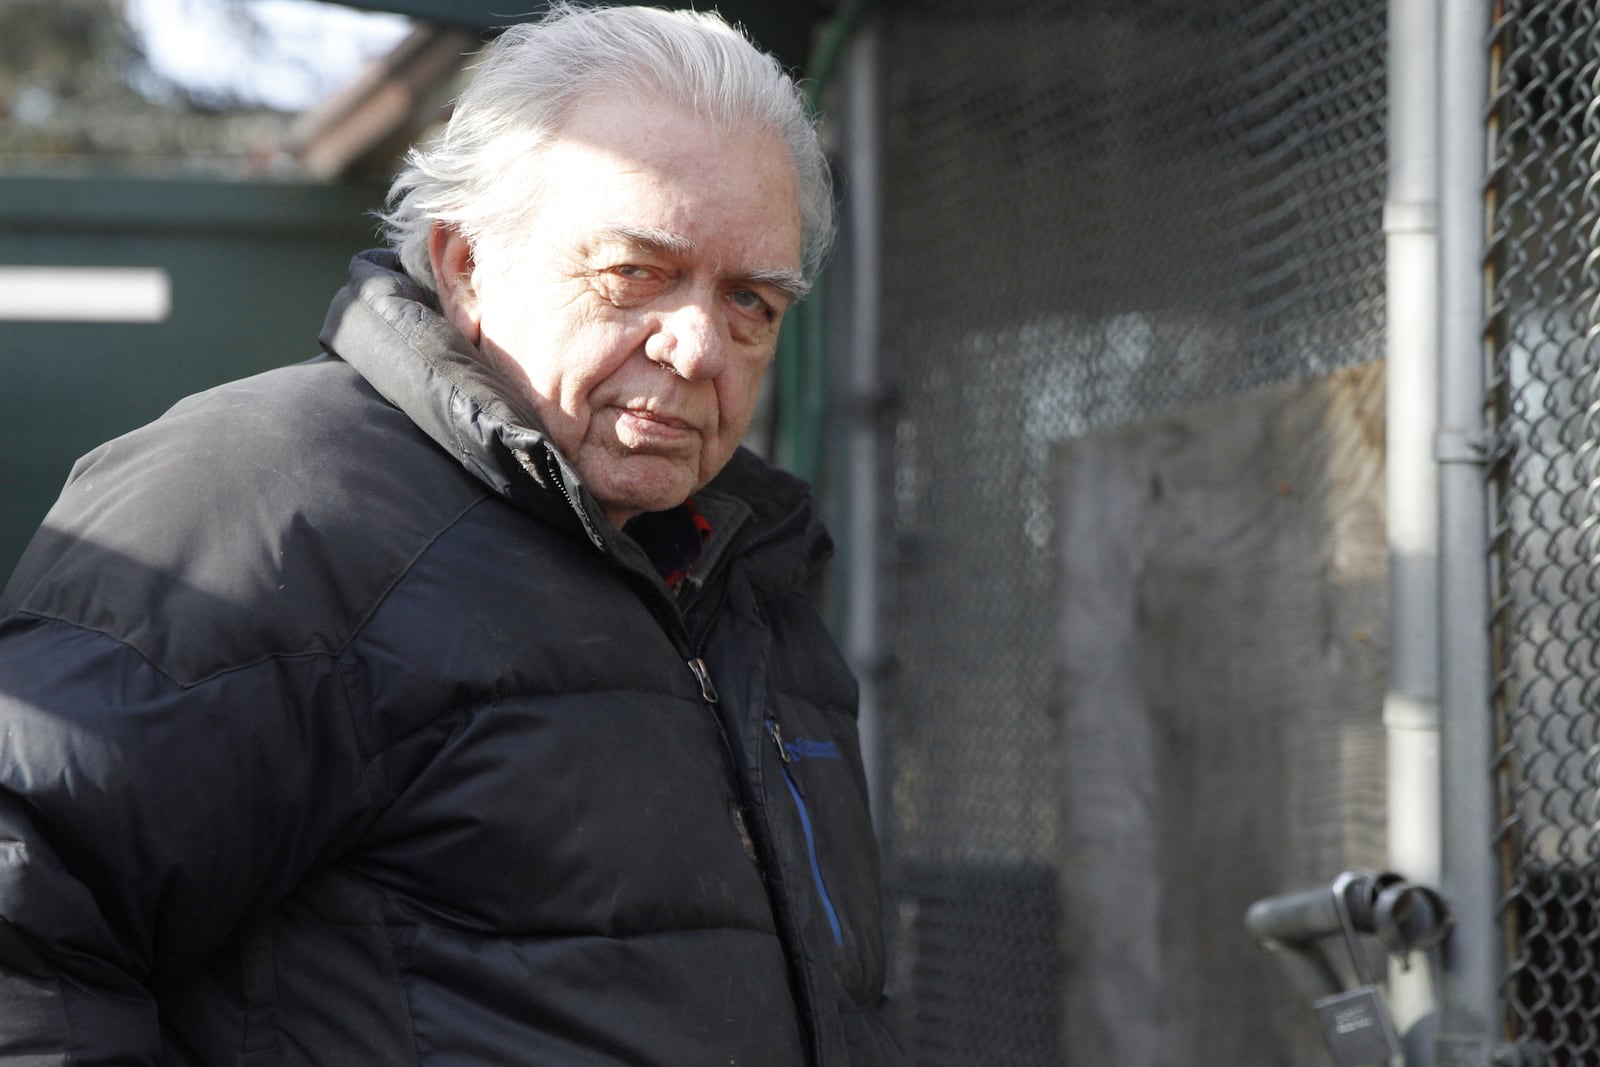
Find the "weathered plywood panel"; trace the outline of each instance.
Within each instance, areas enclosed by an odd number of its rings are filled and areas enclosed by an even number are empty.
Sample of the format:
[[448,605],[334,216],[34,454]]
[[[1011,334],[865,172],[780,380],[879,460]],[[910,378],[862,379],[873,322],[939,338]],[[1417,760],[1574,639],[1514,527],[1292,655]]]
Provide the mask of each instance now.
[[1151,1067],[1319,1063],[1325,1057],[1307,1008],[1291,999],[1270,958],[1249,939],[1241,919],[1252,900],[1329,880],[1344,868],[1382,866],[1385,780],[1381,721],[1387,610],[1383,493],[1381,366],[1364,366],[1315,383],[1281,386],[1071,442],[1058,453],[1060,584],[1059,679],[1063,717],[1063,942],[1067,956],[1063,1039],[1067,1063]]

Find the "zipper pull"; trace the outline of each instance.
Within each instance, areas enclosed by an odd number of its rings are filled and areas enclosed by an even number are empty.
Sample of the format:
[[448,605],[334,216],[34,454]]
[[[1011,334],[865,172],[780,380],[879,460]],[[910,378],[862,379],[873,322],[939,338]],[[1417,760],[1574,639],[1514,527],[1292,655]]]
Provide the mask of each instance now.
[[689,667],[695,676],[700,685],[703,698],[710,704],[718,703],[719,698],[703,658],[696,657],[687,661]]
[[776,719],[769,718],[767,721],[768,731],[774,742],[781,762],[784,766],[784,776],[799,798],[806,796],[804,786],[793,772],[794,757],[784,742],[779,724]]
[[793,762],[792,756],[784,743],[781,733],[781,729],[776,719],[767,719],[769,733],[775,744],[779,755],[782,762],[787,765]]

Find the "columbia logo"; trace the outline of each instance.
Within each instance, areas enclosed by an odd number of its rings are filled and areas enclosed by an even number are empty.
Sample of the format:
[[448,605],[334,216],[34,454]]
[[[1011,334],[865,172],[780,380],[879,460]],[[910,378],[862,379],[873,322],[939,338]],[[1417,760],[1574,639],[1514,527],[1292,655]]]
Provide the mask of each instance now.
[[783,747],[792,760],[811,759],[840,759],[842,755],[837,744],[831,741],[818,741],[802,738],[793,741],[785,742]]

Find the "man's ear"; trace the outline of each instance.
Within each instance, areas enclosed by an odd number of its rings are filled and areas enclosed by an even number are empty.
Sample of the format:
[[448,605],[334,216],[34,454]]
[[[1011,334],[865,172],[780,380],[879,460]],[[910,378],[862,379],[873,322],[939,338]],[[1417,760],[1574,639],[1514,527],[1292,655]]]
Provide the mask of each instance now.
[[475,346],[480,342],[480,312],[478,296],[473,280],[474,260],[470,242],[452,225],[436,222],[432,226],[429,237],[429,256],[436,290],[444,316]]

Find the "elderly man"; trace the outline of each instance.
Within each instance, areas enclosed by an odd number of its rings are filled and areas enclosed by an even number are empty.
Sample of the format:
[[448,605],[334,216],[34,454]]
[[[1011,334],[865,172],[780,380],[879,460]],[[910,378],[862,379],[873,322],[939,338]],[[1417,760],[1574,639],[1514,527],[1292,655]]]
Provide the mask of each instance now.
[[803,293],[832,226],[826,167],[794,87],[773,62],[712,16],[633,9],[560,9],[539,25],[511,29],[488,50],[444,134],[397,178],[385,218],[395,250],[358,257],[322,333],[325,356],[201,394],[84,458],[0,600],[0,1059],[71,1064],[879,1064],[899,1061],[886,1010],[877,869],[854,721],[855,686],[803,591],[830,548],[802,485],[739,448],[784,314]]

